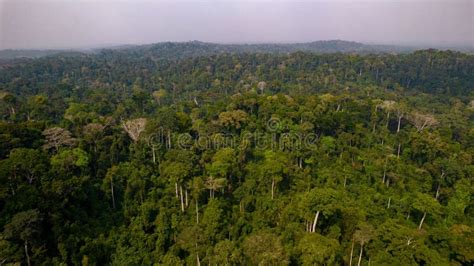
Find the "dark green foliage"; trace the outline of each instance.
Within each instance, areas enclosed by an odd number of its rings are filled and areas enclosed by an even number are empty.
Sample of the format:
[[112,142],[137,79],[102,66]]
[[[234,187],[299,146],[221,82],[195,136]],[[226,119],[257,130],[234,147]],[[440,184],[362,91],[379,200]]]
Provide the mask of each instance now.
[[474,108],[472,99],[474,58],[466,54],[429,50],[399,55],[311,54],[307,53],[279,54],[248,53],[208,55],[215,49],[204,44],[188,44],[201,47],[203,56],[166,59],[153,56],[166,51],[181,53],[171,43],[158,47],[104,51],[95,55],[59,55],[33,60],[11,61],[0,68],[1,102],[0,147],[0,263],[96,265],[198,265],[350,265],[471,265],[474,261],[474,204],[473,200]]

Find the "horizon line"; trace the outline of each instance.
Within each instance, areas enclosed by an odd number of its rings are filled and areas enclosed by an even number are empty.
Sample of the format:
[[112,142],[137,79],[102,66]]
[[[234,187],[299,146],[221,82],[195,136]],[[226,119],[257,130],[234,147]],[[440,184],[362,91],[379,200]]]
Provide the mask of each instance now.
[[44,51],[52,51],[56,50],[67,51],[90,50],[105,49],[110,49],[129,46],[145,46],[168,43],[199,43],[221,45],[284,45],[307,44],[321,42],[335,42],[339,41],[342,42],[353,43],[370,46],[387,46],[403,48],[420,49],[446,49],[453,48],[474,49],[474,44],[425,44],[421,43],[417,44],[413,43],[412,44],[404,43],[393,44],[373,42],[364,42],[340,39],[319,39],[321,40],[303,41],[263,41],[241,42],[220,42],[196,40],[188,40],[184,41],[180,40],[167,40],[145,43],[113,43],[95,44],[79,46],[74,47],[74,46],[67,47],[60,46],[21,48],[0,48],[0,51],[25,51],[29,50]]

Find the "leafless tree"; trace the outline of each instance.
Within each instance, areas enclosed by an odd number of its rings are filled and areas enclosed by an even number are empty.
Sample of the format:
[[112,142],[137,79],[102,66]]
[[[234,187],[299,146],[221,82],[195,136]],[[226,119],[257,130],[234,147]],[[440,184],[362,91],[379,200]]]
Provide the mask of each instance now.
[[257,87],[260,91],[262,95],[267,85],[265,81],[260,81],[257,85]]
[[97,123],[90,123],[85,126],[84,125],[83,132],[84,134],[89,136],[94,137],[100,136],[103,132],[105,128],[105,126],[101,124]]
[[359,255],[358,264],[356,265],[360,266],[362,258],[363,250],[364,245],[370,241],[373,237],[374,235],[374,231],[372,226],[371,225],[363,224],[360,229],[355,231],[354,236],[353,236],[355,241],[359,242],[360,246],[360,251]]
[[136,118],[138,119],[129,120],[122,123],[123,128],[134,142],[138,142],[140,135],[145,129],[146,124],[147,120],[144,118]]
[[386,111],[387,115],[387,119],[386,126],[388,127],[390,119],[391,112],[395,110],[396,103],[397,102],[393,101],[386,100],[377,106]]
[[70,132],[66,129],[58,127],[52,127],[54,128],[49,128],[45,130],[44,130],[42,134],[46,137],[46,142],[43,146],[44,149],[48,150],[53,148],[56,152],[58,151],[61,146],[73,146],[77,143],[77,139],[73,138],[71,132]]
[[432,115],[428,114],[423,114],[418,112],[414,112],[410,117],[410,120],[417,129],[418,132],[422,131],[423,129],[433,127],[437,125],[438,123],[437,119]]

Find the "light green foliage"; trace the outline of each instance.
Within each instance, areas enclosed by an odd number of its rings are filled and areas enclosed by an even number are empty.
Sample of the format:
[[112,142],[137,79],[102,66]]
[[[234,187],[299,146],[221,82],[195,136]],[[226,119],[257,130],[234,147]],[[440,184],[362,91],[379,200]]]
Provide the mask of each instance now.
[[426,212],[432,215],[439,215],[440,211],[441,211],[441,207],[436,199],[429,195],[422,193],[416,193],[415,196],[416,197],[414,200],[413,205],[412,205],[414,209],[424,213],[425,212]]
[[271,233],[263,232],[258,232],[249,236],[244,240],[243,245],[243,252],[246,257],[246,262],[255,265],[286,265],[288,262],[288,258],[282,245],[280,241],[277,236]]
[[336,263],[338,260],[338,256],[339,244],[337,240],[333,239],[327,238],[319,234],[305,234],[299,241],[296,248],[299,253],[300,258],[299,262],[303,265],[320,265],[327,264],[331,265]]
[[89,161],[89,157],[86,151],[79,148],[72,149],[66,149],[61,151],[55,155],[51,159],[51,166],[59,171],[62,171],[66,173],[70,170],[77,168],[84,168],[88,165]]
[[236,155],[235,151],[231,148],[224,148],[216,152],[217,153],[213,157],[212,162],[207,168],[209,174],[218,177],[226,177],[231,174],[234,169],[237,165],[236,159]]
[[451,224],[455,223],[455,221],[465,221],[466,215],[466,209],[472,202],[474,193],[473,189],[472,182],[467,179],[461,179],[454,185],[454,194],[448,203],[447,207],[448,219],[448,223]]
[[306,214],[306,219],[310,220],[314,218],[314,212],[320,211],[323,216],[331,217],[333,215],[344,208],[347,201],[343,192],[337,191],[333,189],[329,188],[316,188],[308,192],[301,195],[300,203],[302,208]]
[[242,124],[246,122],[248,116],[246,112],[241,110],[236,110],[234,111],[223,112],[219,114],[219,116],[218,123],[223,126],[228,128],[232,128],[239,129],[243,126]]
[[86,104],[81,104],[72,102],[66,110],[64,115],[65,119],[66,119],[77,125],[85,125],[83,124],[89,123],[95,120],[97,116],[98,115],[89,110],[90,106]]

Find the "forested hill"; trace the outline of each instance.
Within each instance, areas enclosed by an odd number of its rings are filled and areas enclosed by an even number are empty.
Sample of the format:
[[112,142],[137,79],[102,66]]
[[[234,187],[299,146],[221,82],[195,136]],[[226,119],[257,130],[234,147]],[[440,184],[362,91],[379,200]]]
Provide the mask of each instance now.
[[[367,54],[382,54],[386,53],[393,54],[407,53],[424,48],[416,46],[407,46],[387,45],[365,44],[356,42],[339,40],[329,40],[327,41],[318,41],[303,43],[272,43],[250,44],[222,44],[201,42],[197,41],[183,42],[166,42],[143,45],[124,45],[99,48],[92,48],[56,50],[0,50],[0,60],[7,60],[25,58],[38,58],[51,55],[81,53],[87,54],[106,53],[113,53],[125,55],[131,55],[142,58],[145,57],[175,59],[223,54],[262,53],[284,54],[298,52],[304,52],[321,54],[332,53],[342,53],[366,55]],[[437,49],[465,52],[473,54],[474,47],[441,47]]]
[[37,58],[54,55],[64,53],[73,53],[76,51],[70,50],[20,50],[16,50],[8,49],[6,50],[0,50],[0,59],[5,60],[23,58]]
[[34,59],[7,60],[0,63],[0,265],[19,265],[473,265],[474,261],[474,56],[452,51],[423,50],[404,54],[371,54],[294,52],[264,53],[249,51],[242,53],[189,52],[191,57],[169,45],[107,50],[95,54],[75,53],[60,54]]
[[474,56],[452,51],[423,50],[401,55],[383,54],[358,55],[352,54],[319,54],[298,52],[287,54],[261,54],[255,53],[233,54],[224,53],[210,56],[188,57],[178,60],[171,60],[160,56],[160,52],[154,53],[152,47],[145,50],[152,54],[132,49],[103,51],[97,54],[79,54],[75,53],[63,54],[37,59],[25,59],[0,63],[0,89],[17,95],[26,96],[45,94],[49,96],[80,97],[105,89],[109,92],[124,98],[128,95],[134,83],[139,83],[144,90],[150,93],[155,90],[162,89],[172,94],[175,100],[179,98],[186,99],[201,93],[222,93],[231,94],[239,91],[261,79],[267,83],[267,90],[274,93],[283,92],[288,93],[297,88],[310,92],[320,92],[338,88],[353,87],[365,88],[375,86],[392,91],[400,90],[466,96],[471,95],[474,84]]
[[[226,53],[290,53],[298,51],[317,53],[334,53],[338,52],[345,53],[358,53],[362,54],[373,53],[396,53],[414,51],[415,47],[408,47],[385,45],[369,45],[355,42],[338,40],[330,40],[328,41],[319,41],[304,43],[290,43],[274,44],[270,43],[256,44],[224,44],[208,43],[196,41],[188,42],[167,42],[145,45],[125,45],[106,48],[85,49],[77,50],[77,52],[96,53],[102,51],[114,51],[122,53],[131,53],[136,56],[147,56],[171,59],[177,59],[189,57],[204,56]],[[0,50],[0,59],[25,58],[34,58],[66,52],[65,50]]]
[[111,49],[116,51],[119,50],[125,53],[134,53],[135,56],[145,56],[175,59],[190,57],[215,55],[228,53],[232,54],[245,53],[275,53],[280,54],[298,52],[297,51],[323,54],[324,53],[355,53],[359,54],[380,53],[397,53],[415,51],[413,47],[407,47],[383,45],[369,45],[355,42],[336,40],[320,41],[305,43],[271,44],[223,44],[207,43],[195,41],[190,42],[178,43],[170,42],[138,46],[128,46],[123,49]]

